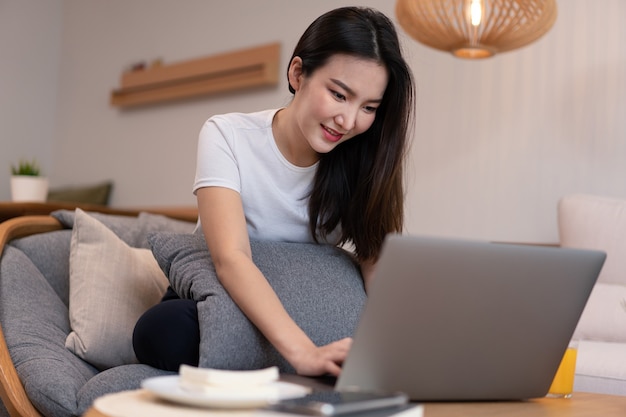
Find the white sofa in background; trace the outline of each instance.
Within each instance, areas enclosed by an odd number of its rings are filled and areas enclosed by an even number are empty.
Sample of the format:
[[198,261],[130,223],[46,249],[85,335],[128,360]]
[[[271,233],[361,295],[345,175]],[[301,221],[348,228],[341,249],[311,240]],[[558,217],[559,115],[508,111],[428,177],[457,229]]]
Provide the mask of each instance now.
[[574,334],[573,339],[578,342],[578,353],[575,382],[575,391],[626,395],[626,200],[585,194],[574,194],[563,197],[558,203],[558,222],[560,245],[566,247],[602,250],[607,253],[607,258]]

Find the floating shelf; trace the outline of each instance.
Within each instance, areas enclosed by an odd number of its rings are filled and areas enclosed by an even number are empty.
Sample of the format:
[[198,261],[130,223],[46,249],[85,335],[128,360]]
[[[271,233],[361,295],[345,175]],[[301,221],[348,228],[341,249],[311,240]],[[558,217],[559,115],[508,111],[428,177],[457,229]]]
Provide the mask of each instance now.
[[112,91],[110,104],[119,107],[129,107],[175,100],[197,96],[206,95],[263,86],[277,85],[280,56],[280,43],[266,45],[162,66],[154,66],[144,69],[124,72],[121,77],[121,87]]

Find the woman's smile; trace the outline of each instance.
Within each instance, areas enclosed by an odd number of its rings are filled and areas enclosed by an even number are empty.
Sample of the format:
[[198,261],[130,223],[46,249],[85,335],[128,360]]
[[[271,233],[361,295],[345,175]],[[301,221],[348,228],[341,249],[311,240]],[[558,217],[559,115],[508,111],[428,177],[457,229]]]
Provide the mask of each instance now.
[[326,139],[332,142],[337,142],[342,139],[344,135],[322,124],[321,126],[323,132]]

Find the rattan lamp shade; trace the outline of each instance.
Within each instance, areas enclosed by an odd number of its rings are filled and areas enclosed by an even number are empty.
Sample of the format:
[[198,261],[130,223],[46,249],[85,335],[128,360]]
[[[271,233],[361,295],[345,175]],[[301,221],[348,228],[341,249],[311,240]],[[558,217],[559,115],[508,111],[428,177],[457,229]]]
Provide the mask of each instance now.
[[556,0],[396,0],[396,15],[401,26],[411,37],[428,46],[453,53],[456,57],[467,58],[485,58],[495,54],[524,46],[538,39],[550,29],[556,20],[557,11]]

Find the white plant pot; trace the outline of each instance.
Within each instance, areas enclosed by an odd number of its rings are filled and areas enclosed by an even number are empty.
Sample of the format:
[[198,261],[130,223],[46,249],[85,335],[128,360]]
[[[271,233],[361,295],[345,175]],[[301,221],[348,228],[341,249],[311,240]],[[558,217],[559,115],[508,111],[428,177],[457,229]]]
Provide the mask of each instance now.
[[12,201],[17,202],[22,202],[26,201],[35,202],[44,202],[47,200],[48,188],[48,179],[44,177],[20,175],[14,176],[11,177],[11,189]]

